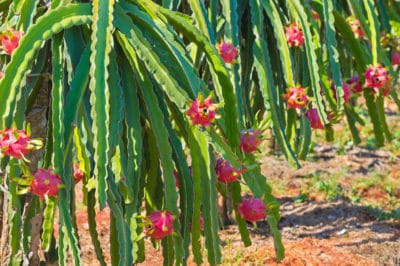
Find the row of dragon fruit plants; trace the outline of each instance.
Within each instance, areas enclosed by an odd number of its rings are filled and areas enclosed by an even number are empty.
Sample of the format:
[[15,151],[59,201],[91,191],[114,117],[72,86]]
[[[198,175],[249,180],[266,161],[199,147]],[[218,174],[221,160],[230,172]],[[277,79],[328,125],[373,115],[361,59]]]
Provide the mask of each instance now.
[[[10,175],[14,175],[9,178],[7,174],[4,180],[5,187],[14,187],[17,196],[29,194],[37,196],[39,200],[39,205],[46,215],[43,222],[42,244],[45,252],[54,247],[51,244],[54,239],[51,223],[54,221],[54,210],[61,191],[72,191],[74,185],[83,180],[86,194],[94,190],[99,205],[103,209],[105,200],[112,198],[121,205],[112,208],[112,213],[120,210],[125,212],[124,205],[121,202],[125,200],[125,204],[135,202],[136,216],[131,215],[130,218],[142,220],[130,228],[132,221],[118,224],[126,218],[117,218],[116,213],[113,219],[118,220],[116,233],[121,240],[123,236],[121,232],[126,225],[132,231],[137,230],[137,235],[132,233],[133,238],[119,245],[127,245],[128,249],[135,245],[133,242],[140,242],[145,236],[152,238],[154,241],[162,240],[163,248],[167,250],[174,239],[172,246],[177,260],[180,261],[180,256],[187,259],[188,251],[179,251],[182,240],[177,240],[181,235],[190,234],[185,231],[193,230],[193,240],[195,259],[199,264],[201,261],[200,244],[195,242],[200,238],[200,232],[206,230],[206,247],[210,256],[208,258],[212,264],[220,262],[220,255],[217,250],[213,255],[211,249],[216,243],[218,246],[219,240],[217,236],[211,236],[219,226],[214,203],[209,202],[206,208],[205,199],[195,200],[192,197],[190,202],[182,202],[188,200],[188,194],[194,192],[194,197],[203,197],[201,192],[195,190],[203,185],[207,185],[204,180],[200,181],[195,179],[200,177],[204,172],[200,166],[194,167],[196,163],[212,169],[205,170],[210,182],[217,181],[218,185],[206,192],[215,195],[217,189],[226,197],[231,192],[234,198],[234,210],[241,230],[242,238],[247,245],[247,236],[244,232],[246,225],[245,220],[252,223],[265,219],[268,217],[275,239],[278,260],[283,258],[283,247],[276,227],[279,216],[277,209],[279,206],[270,194],[268,185],[264,181],[250,181],[252,176],[243,178],[242,175],[259,171],[257,160],[260,157],[260,147],[265,131],[268,126],[274,127],[274,133],[288,160],[299,166],[297,157],[304,158],[307,154],[309,144],[300,142],[311,138],[311,130],[325,130],[332,135],[332,124],[339,122],[343,117],[347,117],[350,129],[357,144],[360,141],[355,123],[363,123],[362,118],[354,110],[353,105],[356,101],[354,100],[362,94],[365,96],[368,110],[372,120],[378,144],[383,145],[385,138],[390,139],[390,133],[386,131],[384,113],[380,109],[383,108],[384,97],[393,97],[397,103],[396,89],[393,85],[397,76],[395,69],[400,64],[400,46],[397,34],[398,24],[394,20],[389,21],[389,15],[380,9],[390,7],[390,4],[381,6],[378,13],[371,1],[364,1],[364,7],[366,11],[354,10],[354,5],[349,5],[353,14],[342,20],[338,12],[335,16],[326,17],[332,11],[332,3],[325,3],[316,6],[316,8],[311,10],[310,16],[292,16],[293,21],[281,25],[275,31],[277,42],[276,50],[289,66],[283,66],[280,75],[291,85],[284,89],[284,94],[279,98],[279,89],[276,92],[262,93],[266,103],[260,108],[250,99],[246,106],[246,100],[241,98],[242,91],[238,90],[238,68],[245,69],[245,55],[250,48],[227,36],[218,43],[213,44],[216,39],[211,38],[207,45],[203,43],[207,40],[205,37],[197,41],[193,33],[206,35],[202,27],[203,32],[194,31],[194,26],[187,22],[172,18],[176,14],[150,2],[138,1],[138,3],[130,4],[124,2],[118,8],[125,8],[125,13],[140,12],[143,25],[146,23],[153,25],[151,17],[148,14],[162,14],[167,17],[164,23],[172,25],[177,31],[182,31],[189,41],[205,47],[202,53],[197,52],[194,64],[200,72],[201,60],[198,59],[204,54],[211,61],[211,68],[199,75],[208,82],[211,75],[213,81],[210,86],[215,86],[214,90],[198,90],[197,98],[186,101],[182,111],[182,117],[175,112],[169,100],[163,100],[155,94],[148,94],[141,88],[140,101],[125,100],[123,108],[133,102],[145,101],[141,104],[143,108],[152,108],[154,100],[162,102],[161,112],[147,110],[144,119],[148,119],[152,125],[150,126],[140,121],[140,116],[135,126],[143,127],[143,133],[139,132],[139,138],[142,134],[147,135],[147,145],[156,145],[155,149],[166,149],[158,140],[154,141],[152,138],[162,138],[153,130],[158,130],[154,123],[167,123],[167,131],[176,130],[179,133],[178,143],[182,140],[192,149],[192,166],[185,170],[190,170],[190,178],[179,170],[184,169],[182,159],[173,159],[180,162],[173,167],[175,189],[174,189],[175,196],[180,191],[180,208],[188,204],[193,204],[195,211],[189,211],[185,215],[189,215],[190,217],[178,215],[176,202],[178,198],[167,199],[168,193],[173,193],[167,176],[162,177],[166,180],[160,184],[164,184],[165,199],[158,199],[156,204],[147,198],[147,215],[141,216],[139,199],[133,199],[126,185],[128,182],[123,181],[129,175],[128,169],[122,165],[129,159],[122,154],[130,149],[124,150],[124,142],[110,138],[110,140],[104,139],[109,145],[114,145],[114,152],[108,156],[108,150],[105,155],[108,159],[103,159],[102,163],[110,162],[115,175],[121,175],[118,182],[123,182],[113,188],[114,185],[106,177],[109,176],[92,166],[97,162],[87,163],[102,158],[97,151],[93,140],[91,148],[85,147],[81,139],[92,139],[88,136],[80,136],[90,134],[88,131],[93,131],[95,140],[97,138],[97,144],[101,143],[102,138],[97,136],[106,132],[106,139],[110,133],[108,131],[100,132],[102,120],[109,122],[112,116],[118,120],[130,121],[125,111],[118,110],[117,116],[106,113],[109,112],[109,108],[104,111],[104,117],[99,118],[91,114],[105,107],[91,98],[88,105],[91,110],[90,122],[86,121],[84,123],[92,123],[92,127],[79,126],[79,130],[72,133],[75,147],[73,148],[78,153],[67,160],[60,153],[50,149],[56,149],[55,147],[48,148],[48,145],[57,146],[56,131],[63,117],[60,111],[67,111],[56,106],[66,104],[61,97],[66,92],[61,91],[57,98],[53,93],[50,104],[52,110],[49,118],[49,130],[54,136],[48,135],[54,139],[31,138],[29,125],[25,125],[25,129],[19,128],[16,125],[22,125],[25,123],[16,122],[12,116],[21,110],[2,108],[2,124],[5,129],[1,130],[0,146],[3,162],[11,164],[13,168],[7,168],[6,172],[11,170]],[[100,43],[105,41],[105,36],[111,36],[110,24],[104,30],[103,35],[91,37],[92,47],[91,54],[95,48],[106,49],[106,57],[114,58],[114,66],[107,58],[103,72],[122,83],[138,85],[148,88],[161,80],[157,75],[158,72],[147,65],[145,61],[138,63],[138,56],[143,56],[142,51],[133,53],[128,49],[141,50],[133,44],[130,44],[126,36],[117,32],[115,37],[119,47],[109,47]],[[1,79],[7,79],[9,85],[17,86],[16,91],[21,84],[22,77],[17,83],[12,83],[13,67],[8,70],[7,63],[17,65],[22,59],[24,53],[28,53],[28,47],[33,50],[39,47],[29,46],[28,42],[33,41],[26,36],[34,36],[34,25],[17,23],[10,27],[11,23],[5,23],[2,28],[3,31],[0,37],[2,51],[3,51],[2,61],[4,64],[5,74],[0,72]],[[311,45],[313,38],[323,38],[319,35],[318,30],[327,32],[326,50],[331,65],[333,78],[324,77],[319,88],[315,88],[316,74],[311,72],[306,74],[301,67],[309,68],[319,65],[320,70],[327,62],[319,62],[318,58],[312,58],[313,53],[308,50],[315,48]],[[108,64],[118,68],[115,58],[117,53],[126,54],[129,62],[124,62],[140,74],[135,74],[136,79],[148,76],[148,73],[153,73],[155,77],[149,84],[142,80],[129,83],[123,73],[120,77],[112,77],[112,70],[107,70]],[[29,165],[30,162],[26,157],[29,152],[45,148],[50,153],[56,153],[50,156],[54,168],[39,168],[35,173],[31,173]],[[359,66],[348,66],[346,74],[351,73],[348,79],[341,79],[341,72],[337,53],[348,60],[350,55],[369,55],[371,62],[364,71],[358,71],[364,68]],[[291,18],[278,13],[284,12],[282,5],[279,12],[276,6],[261,5],[267,16],[273,16],[275,18],[270,22],[273,27],[283,23],[277,17]],[[352,35],[349,37],[345,27],[340,33],[343,38],[340,47],[343,51],[334,50],[336,41],[333,41],[337,37],[332,24],[335,18],[336,22],[345,22]],[[137,250],[143,248],[138,244],[135,251],[127,250],[125,254],[120,250],[113,251],[115,261],[127,259],[131,264],[133,261],[141,261],[134,256],[139,256]],[[111,96],[109,95],[108,86],[99,90],[102,92],[96,91],[97,87],[90,82],[89,86],[95,86],[89,90],[96,98],[98,95],[106,96],[105,106],[107,107],[107,101],[112,101],[110,97],[128,97],[134,95],[126,92]],[[205,3],[189,2],[200,28],[203,22],[208,18],[199,14],[207,11]],[[225,69],[223,75],[235,90],[229,96],[227,92],[218,90],[218,81],[222,78],[217,74],[219,66]],[[153,162],[152,167],[159,169],[152,173],[158,176],[164,175],[164,171],[172,166],[164,161],[161,150],[152,154],[158,157],[162,166]],[[64,231],[63,234],[68,235],[68,244],[73,254],[75,264],[80,264],[79,248],[76,248],[80,245],[74,242],[74,236]],[[230,119],[236,115],[239,121],[248,127],[238,132],[238,142],[233,135],[236,134],[229,131],[232,127],[228,124],[233,122]],[[251,15],[248,10],[247,19],[250,19],[255,26],[259,18],[254,14],[258,1],[250,1],[251,3],[244,6],[252,11]],[[174,129],[173,126],[164,121],[168,113],[178,124],[187,121],[188,127]],[[242,197],[238,183],[248,183],[254,195]],[[52,38],[53,61],[57,52],[56,44],[62,47],[63,37]],[[96,243],[96,234],[92,235],[100,263],[105,261],[98,243]],[[206,142],[215,143],[214,150],[220,152],[214,163],[211,158],[215,152],[208,150]],[[382,31],[379,37],[376,30],[379,24],[378,15],[390,31]],[[96,67],[88,64],[90,79],[100,79],[101,73],[96,76]],[[125,129],[131,125],[120,123],[117,131],[123,139],[123,134],[130,133]],[[197,151],[206,155],[208,162],[200,161],[194,155]],[[73,184],[62,170],[69,167],[74,170],[71,173]],[[183,155],[185,149],[180,144],[175,144],[172,136],[170,140],[175,149],[180,149]],[[189,222],[189,229],[185,227],[180,232],[176,224],[177,220],[182,224]],[[11,216],[10,221],[12,224],[10,232],[15,233],[15,217]],[[279,106],[282,109],[273,111],[274,100],[283,103]],[[290,7],[300,13],[305,11],[300,8],[297,2]],[[186,52],[182,50],[183,43],[179,43],[179,49],[173,51],[178,54],[183,53],[186,56]],[[164,92],[169,95],[171,101],[180,97],[169,91]],[[59,67],[64,65],[63,52],[59,53]],[[68,249],[58,250],[59,258],[66,258],[64,253]],[[19,102],[22,96],[15,92],[9,92]],[[299,76],[299,80],[307,84],[295,83],[293,73]],[[94,15],[92,24],[98,26],[100,19]],[[14,242],[13,251],[16,254],[21,245]],[[108,188],[104,184],[101,186],[100,176],[104,175]],[[304,27],[310,23],[315,31],[312,37],[310,29]],[[68,12],[67,6],[64,11],[61,6],[53,12]],[[94,3],[91,9],[94,14],[101,11],[94,8],[98,3]],[[54,64],[58,62],[52,62],[47,70],[55,71]],[[172,255],[168,252],[163,254],[166,262]],[[256,45],[260,36],[250,36]],[[263,80],[263,72],[259,72],[256,79]],[[228,110],[227,103],[235,103],[231,107],[236,111]],[[295,61],[297,59],[312,63],[309,65]],[[207,147],[195,149],[196,144],[201,144]],[[165,118],[153,118],[162,112]],[[110,194],[105,195],[101,190],[110,190]],[[153,186],[150,190],[154,193],[159,190]],[[259,86],[267,85],[274,77],[263,84],[261,83]],[[355,16],[366,13],[367,18]],[[389,54],[391,61],[383,61]],[[251,89],[252,96],[260,96]],[[70,192],[60,198],[71,197]],[[226,27],[232,31],[235,28],[233,25]],[[214,12],[211,5],[208,6],[209,12]],[[63,230],[74,226],[66,224]],[[77,122],[81,123],[81,120],[73,118],[75,124]],[[253,47],[255,55],[257,55],[257,47]],[[62,76],[69,76],[62,72],[57,73]],[[297,144],[305,149],[296,149]],[[20,43],[26,45],[19,50]],[[213,58],[213,52],[220,58]],[[261,191],[255,187],[261,184]],[[191,238],[184,236],[184,242]],[[326,104],[321,99],[326,96]],[[170,108],[172,111],[166,112],[164,109]],[[60,149],[63,151],[68,146],[66,145]],[[84,152],[89,150],[88,155],[83,155]],[[349,45],[346,39],[351,37]],[[283,134],[283,138],[279,139],[279,134]],[[20,53],[13,60],[14,54]],[[80,106],[71,107],[79,110]],[[98,29],[93,28],[94,35]],[[355,60],[365,60],[367,59],[355,58]],[[65,165],[66,162],[71,162],[71,165]],[[57,82],[53,76],[53,84]],[[154,90],[159,94],[162,90]],[[238,129],[240,124],[232,128]],[[106,168],[102,170],[106,172],[110,170]],[[122,31],[123,26],[117,26]],[[118,118],[118,115],[123,115],[123,118]],[[141,199],[140,192],[136,194]],[[166,63],[162,59],[160,64]],[[152,179],[156,183],[160,180]],[[167,34],[176,34],[173,31]],[[148,73],[142,69],[147,68]],[[259,33],[254,29],[254,34]],[[258,64],[253,62],[248,65]],[[108,84],[106,79],[103,84]],[[84,54],[78,54],[84,58]],[[95,60],[95,56],[89,60]],[[296,68],[296,64],[302,65]],[[75,65],[75,71],[79,66]],[[64,132],[60,136],[65,137]],[[134,141],[128,145],[134,145]],[[58,159],[60,164],[56,166]],[[213,180],[213,176],[216,176],[216,180]],[[144,35],[149,34],[146,30]],[[62,220],[63,212],[60,214]],[[141,112],[139,109],[132,109]],[[137,186],[140,183],[134,182]],[[207,237],[214,239],[207,240]],[[80,105],[82,98],[78,102]],[[148,127],[153,128],[149,131]],[[62,70],[68,72],[68,69]],[[285,126],[282,126],[284,120]]]

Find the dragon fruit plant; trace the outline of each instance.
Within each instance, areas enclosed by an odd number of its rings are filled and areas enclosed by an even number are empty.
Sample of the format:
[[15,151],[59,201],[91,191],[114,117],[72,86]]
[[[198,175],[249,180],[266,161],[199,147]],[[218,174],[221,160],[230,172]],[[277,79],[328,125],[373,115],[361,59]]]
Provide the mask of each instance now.
[[[251,245],[244,208],[237,208],[242,201],[241,190],[245,186],[256,199],[263,198],[268,210],[268,220],[274,240],[277,262],[285,257],[279,230],[279,203],[274,197],[254,153],[260,149],[260,131],[270,127],[283,155],[293,167],[298,167],[311,148],[313,128],[330,131],[329,118],[345,114],[355,143],[361,141],[358,130],[363,118],[343,99],[335,99],[330,90],[329,77],[337,84],[358,72],[359,78],[346,82],[351,91],[363,92],[357,95],[364,98],[378,147],[391,139],[385,116],[383,95],[388,94],[399,104],[396,90],[392,89],[390,52],[395,50],[396,29],[389,23],[381,23],[380,17],[393,22],[399,15],[384,0],[375,11],[373,0],[363,0],[363,5],[355,7],[353,1],[263,1],[257,0],[241,1],[135,0],[53,1],[9,0],[0,5],[0,35],[1,70],[5,72],[0,81],[0,140],[2,185],[7,191],[0,190],[0,213],[3,232],[0,243],[8,243],[0,252],[7,265],[20,265],[26,260],[29,265],[39,265],[43,256],[31,250],[44,251],[47,264],[83,265],[74,209],[83,203],[88,214],[88,224],[94,250],[100,265],[116,264],[133,265],[144,261],[146,253],[143,234],[160,240],[166,264],[187,264],[189,256],[198,264],[202,264],[206,253],[209,265],[221,264],[222,258],[217,202],[218,192],[231,199],[232,221],[236,222],[245,245]],[[110,239],[116,240],[108,251],[100,245],[96,224],[96,208],[102,210],[108,206],[111,214]],[[43,216],[41,241],[31,241],[32,220]],[[390,47],[380,47],[380,30],[391,34]],[[82,182],[83,202],[77,202],[74,196],[76,182]],[[174,175],[175,168],[181,177],[190,175],[187,157],[193,169],[192,178],[180,179],[179,190]],[[336,87],[337,95],[347,95],[345,85]],[[141,213],[149,213],[147,228],[141,222]],[[29,124],[36,127],[31,133],[18,130]],[[54,243],[53,221],[58,224],[58,237]],[[201,212],[204,216],[204,227],[201,233],[199,222]],[[288,88],[296,88],[296,92],[284,98]],[[307,94],[295,85],[308,86]],[[35,139],[45,140],[41,150]],[[26,192],[37,196],[20,195],[24,186]]]
[[222,41],[221,43],[217,44],[217,48],[221,57],[225,63],[233,63],[238,55],[238,51],[237,51],[236,47],[229,43]]
[[248,153],[252,153],[257,151],[259,146],[260,146],[262,138],[261,134],[262,134],[261,130],[247,129],[240,131],[240,148],[243,152]]
[[8,30],[0,35],[0,36],[1,47],[5,53],[9,55],[12,55],[13,51],[18,47],[20,40],[22,37],[23,36],[23,32],[16,30],[10,29],[12,30]]

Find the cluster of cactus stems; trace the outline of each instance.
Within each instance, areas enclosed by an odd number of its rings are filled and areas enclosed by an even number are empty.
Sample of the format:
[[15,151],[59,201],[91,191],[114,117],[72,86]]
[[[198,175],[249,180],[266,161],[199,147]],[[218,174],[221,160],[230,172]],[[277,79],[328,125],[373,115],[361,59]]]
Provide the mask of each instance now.
[[[152,237],[154,246],[161,244],[165,266],[186,264],[190,255],[200,265],[205,257],[212,266],[221,262],[217,194],[232,198],[236,222],[245,247],[251,244],[246,221],[254,222],[265,219],[269,223],[274,240],[277,262],[285,256],[278,227],[280,207],[259,167],[261,140],[266,128],[270,126],[282,153],[294,167],[300,167],[299,159],[304,159],[309,152],[313,130],[325,130],[329,140],[333,137],[333,124],[346,119],[355,144],[360,143],[359,129],[365,122],[355,110],[356,97],[364,97],[378,147],[391,139],[384,111],[384,97],[390,97],[396,104],[400,104],[394,84],[398,77],[396,70],[400,62],[400,4],[392,0],[377,1],[369,0],[336,1],[218,0],[201,1],[195,0],[103,0],[83,1],[5,0],[0,3],[1,78],[0,83],[0,145],[2,178],[0,244],[9,243],[1,262],[16,265],[38,256],[30,252],[39,244],[49,262],[82,264],[79,234],[75,219],[74,185],[81,181],[91,238],[99,263],[106,266],[104,254],[110,252],[112,265],[130,265],[145,260],[144,239]],[[47,107],[46,136],[31,136],[42,139],[43,144],[30,138],[26,117],[33,109],[33,104],[46,81],[51,88]],[[110,208],[110,228],[111,250],[102,250],[96,229],[95,209]],[[30,221],[42,214],[40,242],[32,242]],[[43,154],[35,166],[24,155],[38,148]],[[243,196],[242,187],[248,187],[251,195]],[[53,227],[54,222],[58,224],[57,240]],[[38,166],[36,173],[29,170]]]

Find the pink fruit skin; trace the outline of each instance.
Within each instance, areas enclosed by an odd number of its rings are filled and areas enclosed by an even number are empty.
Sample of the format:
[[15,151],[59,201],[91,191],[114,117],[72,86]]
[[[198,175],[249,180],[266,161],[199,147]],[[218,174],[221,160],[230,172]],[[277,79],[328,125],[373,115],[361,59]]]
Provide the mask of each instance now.
[[75,184],[79,183],[83,178],[84,177],[84,173],[83,172],[80,168],[78,164],[74,163],[73,166],[73,170],[74,180]]
[[30,137],[25,134],[27,133],[23,130],[16,130],[13,128],[9,129],[1,130],[0,135],[0,148],[2,152],[4,155],[8,155],[16,158],[19,159],[23,158],[29,151],[29,145]]
[[316,108],[314,108],[307,110],[307,112],[305,114],[306,117],[309,121],[311,125],[311,128],[316,129],[323,129],[324,127],[318,114],[318,112]]
[[1,40],[3,50],[9,55],[11,55],[16,48],[18,47],[19,43],[20,40],[23,34],[22,32],[14,30],[10,30],[12,31],[7,32],[1,36],[0,40]]
[[304,43],[304,35],[299,25],[295,23],[292,23],[292,24],[286,27],[285,34],[287,40],[289,45],[292,46],[299,47],[303,45]]
[[218,50],[220,55],[225,63],[232,63],[238,55],[238,51],[237,51],[236,47],[229,43],[223,42],[222,42],[216,46]]
[[34,174],[34,178],[31,183],[30,188],[31,193],[35,194],[35,195],[39,196],[40,199],[43,199],[46,195],[49,196],[57,196],[58,194],[58,188],[62,183],[62,182],[58,175],[54,174],[51,170],[40,168],[39,168],[37,172]]
[[232,167],[228,161],[224,160],[220,157],[217,161],[216,166],[217,179],[221,182],[226,183],[237,181],[238,177],[243,171],[244,170],[239,170]]
[[375,65],[377,66],[369,66],[366,72],[365,73],[365,82],[364,87],[370,88],[376,93],[378,93],[380,88],[384,88],[387,84],[387,83],[390,79],[390,78],[385,68],[379,65]]
[[264,219],[266,216],[266,208],[264,203],[262,199],[252,197],[252,198],[243,199],[239,205],[238,208],[238,212],[242,218],[248,221],[253,222]]
[[172,234],[173,232],[173,228],[174,218],[172,214],[168,211],[154,211],[148,216],[146,218],[145,225],[146,223],[145,229],[144,231],[146,235],[151,237],[155,239],[156,240],[160,240],[166,236]]
[[359,79],[358,75],[353,75],[350,79],[346,81],[347,86],[350,87],[351,92],[355,93],[359,93],[362,92],[362,85]]
[[241,131],[240,136],[240,148],[243,152],[247,153],[251,153],[257,151],[258,148],[261,143],[261,131],[259,130],[248,129],[246,130]]
[[205,127],[210,125],[215,119],[216,115],[217,105],[212,103],[212,99],[210,95],[209,97],[203,100],[199,99],[199,98],[193,101],[192,102],[190,107],[187,112],[187,115],[190,117],[192,124],[197,125],[201,125]]
[[304,108],[307,106],[308,100],[309,100],[305,89],[299,86],[295,87],[293,87],[289,88],[288,92],[285,94],[285,98],[287,102],[288,106],[288,108],[300,108],[298,109]]
[[396,51],[393,51],[391,57],[392,64],[393,66],[396,65],[400,65],[400,52]]

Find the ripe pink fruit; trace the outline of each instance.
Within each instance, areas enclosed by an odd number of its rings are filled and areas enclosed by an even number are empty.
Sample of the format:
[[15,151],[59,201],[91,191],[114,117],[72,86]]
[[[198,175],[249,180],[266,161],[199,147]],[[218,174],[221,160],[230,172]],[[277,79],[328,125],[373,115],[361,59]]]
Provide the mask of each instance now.
[[383,67],[379,65],[375,65],[375,66],[371,65],[371,67],[370,65],[365,73],[365,82],[364,87],[366,87],[370,88],[376,93],[378,93],[380,88],[384,88],[387,84],[390,79],[389,75],[384,67]]
[[238,51],[237,51],[236,47],[229,43],[223,41],[220,43],[216,45],[218,46],[216,46],[218,50],[220,55],[225,63],[232,63],[238,55]]
[[306,89],[305,89],[300,86],[295,86],[297,87],[291,87],[285,95],[285,98],[287,102],[288,106],[288,108],[305,108],[307,104],[309,99],[307,95]]
[[54,174],[51,170],[39,168],[37,172],[34,174],[34,178],[31,183],[30,186],[30,191],[41,199],[42,199],[46,196],[57,196],[59,187],[62,183],[62,182],[58,175]]
[[208,126],[215,120],[216,116],[216,111],[218,107],[217,104],[213,104],[212,101],[212,95],[211,95],[205,99],[200,95],[199,96],[196,100],[192,101],[191,105],[187,112],[187,114],[190,118],[193,124],[196,125]]
[[352,79],[347,80],[346,83],[349,88],[350,88],[351,92],[356,93],[362,92],[362,85],[359,79],[358,75],[355,75],[350,78]]
[[364,37],[365,35],[364,31],[362,30],[361,25],[359,20],[354,18],[355,17],[350,17],[346,19],[349,25],[355,36],[355,38],[360,39]]
[[293,23],[288,26],[286,26],[286,28],[285,35],[289,45],[292,46],[299,47],[303,45],[304,43],[304,35],[299,25],[295,23]]
[[4,155],[8,155],[19,159],[23,158],[29,151],[30,136],[28,136],[24,130],[16,130],[13,128],[9,129],[5,129],[0,132],[0,147],[1,151]]
[[217,178],[220,182],[227,183],[233,182],[237,180],[239,175],[245,170],[241,169],[237,169],[232,167],[230,163],[226,160],[221,159],[220,157],[217,161],[215,170],[217,174]]
[[246,153],[251,153],[257,151],[258,147],[261,143],[261,130],[248,129],[246,130],[242,130],[240,134],[240,149]]
[[74,180],[75,184],[79,183],[83,178],[84,176],[84,172],[80,169],[79,164],[74,163],[73,166],[73,170]]
[[172,234],[173,232],[173,228],[174,218],[172,214],[168,211],[155,211],[145,218],[145,229],[144,231],[146,235],[151,237],[155,239],[156,240],[160,240],[166,236]]
[[393,66],[396,65],[400,65],[400,52],[394,50],[392,53],[391,57],[391,61]]
[[264,203],[262,199],[252,197],[250,198],[246,198],[242,200],[238,207],[238,212],[242,218],[248,221],[253,222],[264,219],[266,216],[266,208]]
[[4,33],[0,36],[0,40],[2,44],[2,49],[9,55],[11,55],[16,48],[18,47],[20,39],[22,38],[23,34],[24,33],[16,30],[10,30]]
[[312,109],[307,110],[305,114],[306,117],[309,121],[311,125],[311,128],[316,129],[323,129],[324,127],[318,114],[318,112],[316,108],[312,108]]
[[0,71],[0,79],[3,78],[4,74],[4,72],[2,71]]

